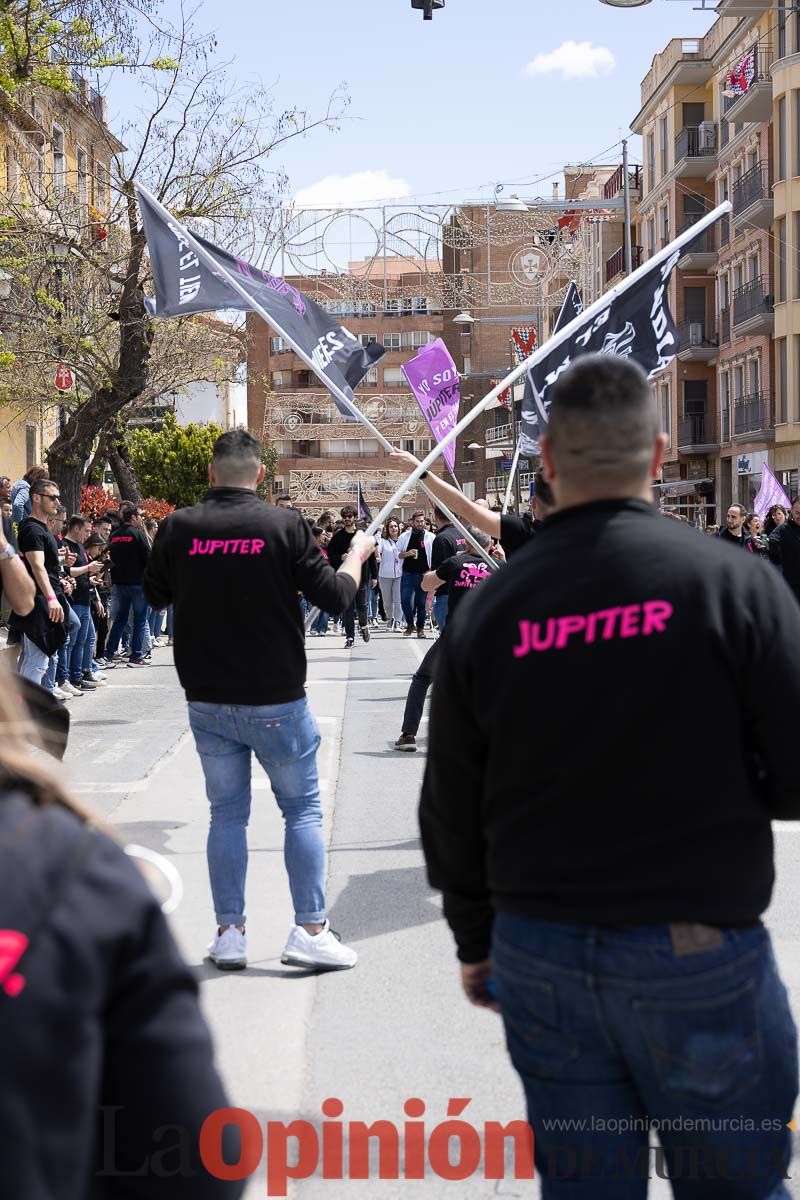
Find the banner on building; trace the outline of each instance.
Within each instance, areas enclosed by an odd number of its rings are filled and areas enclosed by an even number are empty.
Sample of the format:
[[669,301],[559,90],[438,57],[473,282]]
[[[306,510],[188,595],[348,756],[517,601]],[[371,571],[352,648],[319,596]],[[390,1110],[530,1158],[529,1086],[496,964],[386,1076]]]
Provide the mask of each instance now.
[[515,365],[521,365],[533,352],[537,343],[537,337],[536,330],[531,327],[511,328],[511,342],[514,361]]
[[756,69],[756,51],[754,47],[746,54],[727,72],[724,95],[729,98],[737,98],[745,94],[751,86],[755,77]]
[[[460,398],[459,379],[457,368],[443,341],[440,337],[422,348],[416,357],[403,365],[402,369],[434,438],[438,445],[457,422]],[[444,450],[443,457],[451,473],[455,470],[455,442],[451,442]]]
[[357,500],[356,504],[357,516],[357,520],[364,521],[368,523],[372,521],[372,514],[370,509],[364,498],[360,479],[357,482]]
[[[353,390],[384,352],[384,347],[376,342],[362,347],[360,340],[331,318],[324,309],[284,280],[259,269],[196,234],[191,234],[143,187],[135,185],[151,260],[156,296],[144,302],[154,317],[183,316],[224,309],[259,312],[307,363],[324,384],[332,384],[354,402]],[[340,412],[348,419],[356,419],[332,392]]]
[[583,312],[584,306],[581,295],[576,282],[572,280],[569,285],[552,333],[557,333]]
[[522,404],[520,444],[523,454],[532,455],[539,453],[539,437],[546,432],[552,384],[575,360],[585,354],[596,353],[631,358],[650,376],[665,368],[674,358],[678,349],[678,335],[668,302],[668,286],[672,272],[688,246],[704,237],[705,222],[700,232],[687,231],[672,242],[670,257],[658,257],[651,266],[640,268],[612,293],[605,308],[591,312],[588,320],[577,326],[571,336],[543,355],[527,372]]
[[777,478],[768,466],[764,464],[761,469],[761,485],[754,501],[754,511],[763,521],[772,505],[781,504],[789,511],[791,507],[791,501]]

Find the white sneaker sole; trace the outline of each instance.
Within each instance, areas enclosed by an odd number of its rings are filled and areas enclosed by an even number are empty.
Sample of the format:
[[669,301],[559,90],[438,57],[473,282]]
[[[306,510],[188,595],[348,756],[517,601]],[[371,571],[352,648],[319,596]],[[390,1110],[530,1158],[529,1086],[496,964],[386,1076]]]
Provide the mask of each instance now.
[[352,968],[357,965],[357,960],[353,963],[341,963],[321,962],[316,960],[303,958],[296,955],[281,954],[281,964],[296,966],[318,971],[326,971],[347,970]]
[[247,965],[247,959],[220,959],[209,952],[208,958],[219,970],[228,971],[232,971],[245,969]]

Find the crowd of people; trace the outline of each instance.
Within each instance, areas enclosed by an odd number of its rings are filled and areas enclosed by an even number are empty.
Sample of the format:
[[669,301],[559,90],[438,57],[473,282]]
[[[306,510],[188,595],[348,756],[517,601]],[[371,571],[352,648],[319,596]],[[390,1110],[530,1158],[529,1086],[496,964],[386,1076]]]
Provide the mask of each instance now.
[[7,476],[0,477],[0,501],[4,505],[3,534],[9,555],[18,554],[35,585],[34,606],[25,614],[15,610],[6,591],[4,613],[8,630],[8,647],[19,646],[17,669],[21,677],[40,687],[61,705],[99,689],[107,682],[107,672],[123,664],[136,669],[152,661],[153,650],[169,643],[168,613],[146,605],[141,584],[157,526],[135,503],[127,502],[96,517],[78,512],[70,515],[61,503],[58,485],[50,479],[46,468],[36,465],[13,485]]

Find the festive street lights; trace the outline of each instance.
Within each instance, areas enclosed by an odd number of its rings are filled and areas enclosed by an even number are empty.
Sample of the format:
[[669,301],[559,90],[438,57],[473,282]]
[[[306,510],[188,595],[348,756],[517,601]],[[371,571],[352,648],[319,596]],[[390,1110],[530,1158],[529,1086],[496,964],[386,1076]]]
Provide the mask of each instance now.
[[433,15],[433,10],[444,8],[445,4],[445,0],[411,0],[411,8],[417,10],[423,10],[423,20],[431,20]]

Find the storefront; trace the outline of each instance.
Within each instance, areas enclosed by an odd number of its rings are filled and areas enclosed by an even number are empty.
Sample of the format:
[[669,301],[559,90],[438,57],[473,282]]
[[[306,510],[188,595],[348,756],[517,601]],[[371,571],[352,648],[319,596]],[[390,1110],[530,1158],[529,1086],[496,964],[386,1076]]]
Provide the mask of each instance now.
[[687,519],[689,523],[700,529],[705,529],[707,525],[715,523],[716,507],[714,493],[714,480],[708,477],[703,479],[681,480],[653,484],[655,498],[662,512],[672,512]]

